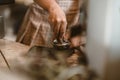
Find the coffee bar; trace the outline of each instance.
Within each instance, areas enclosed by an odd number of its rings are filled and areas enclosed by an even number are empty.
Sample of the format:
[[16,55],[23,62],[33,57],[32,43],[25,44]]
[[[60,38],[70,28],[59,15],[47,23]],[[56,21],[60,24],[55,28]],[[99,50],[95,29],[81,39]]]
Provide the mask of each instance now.
[[0,0],[0,80],[120,80],[120,0]]

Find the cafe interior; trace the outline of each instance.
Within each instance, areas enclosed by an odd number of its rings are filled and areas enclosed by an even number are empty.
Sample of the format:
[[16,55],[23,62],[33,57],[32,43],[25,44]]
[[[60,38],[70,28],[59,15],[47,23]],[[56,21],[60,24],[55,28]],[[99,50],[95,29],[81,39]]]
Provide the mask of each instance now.
[[[29,8],[34,2],[36,0],[0,0],[0,80],[120,80],[120,30],[120,0],[83,0],[82,6],[80,9],[80,20],[79,24],[81,25],[80,28],[74,29],[73,34],[74,36],[74,32],[81,34],[77,37],[70,39],[74,41],[75,39],[79,37],[81,42],[81,45],[75,51],[79,56],[77,62],[76,61],[72,61],[76,55],[69,57],[72,53],[74,51],[70,48],[70,43],[68,42],[64,42],[60,44],[54,43],[52,48],[41,46],[30,46],[16,41],[19,31],[23,22],[25,18],[25,16]],[[61,0],[61,2],[64,1],[74,1],[72,0]],[[69,66],[74,63],[75,63],[75,66]],[[78,0],[73,0],[76,1],[80,1]]]

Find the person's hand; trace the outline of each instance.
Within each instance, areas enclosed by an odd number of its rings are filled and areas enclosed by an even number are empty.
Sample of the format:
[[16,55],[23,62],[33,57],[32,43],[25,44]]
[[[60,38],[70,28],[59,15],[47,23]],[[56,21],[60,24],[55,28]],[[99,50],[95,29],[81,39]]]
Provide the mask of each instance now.
[[57,39],[61,42],[64,37],[66,31],[67,23],[66,17],[64,11],[58,6],[56,6],[52,8],[49,10],[49,20],[52,26],[52,27],[54,34],[54,40],[56,38]]

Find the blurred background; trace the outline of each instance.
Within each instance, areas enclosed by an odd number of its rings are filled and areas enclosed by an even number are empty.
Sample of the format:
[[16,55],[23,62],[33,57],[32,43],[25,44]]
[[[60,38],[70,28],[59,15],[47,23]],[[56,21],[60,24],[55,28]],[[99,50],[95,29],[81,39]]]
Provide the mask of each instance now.
[[[81,12],[81,19],[83,22],[84,26],[87,26],[87,39],[86,52],[88,57],[89,63],[90,64],[89,67],[95,71],[101,78],[103,80],[120,80],[120,30],[120,0],[88,0],[84,5],[85,11]],[[33,1],[31,0],[15,0],[15,4],[9,5],[4,5],[0,6],[0,16],[2,16],[4,17],[5,29],[5,36],[4,38],[8,40],[15,41],[16,37],[17,34],[24,17],[25,13],[29,6]],[[88,14],[85,14],[87,10]],[[87,21],[86,18],[86,17],[88,17]]]
[[15,0],[15,3],[14,4],[6,5],[1,5],[0,8],[0,16],[3,16],[4,20],[4,25],[5,23],[4,27],[5,25],[5,37],[4,38],[9,40],[14,41],[16,40],[16,36],[23,20],[24,18],[24,16],[27,10],[29,5],[34,1],[32,0]]
[[[4,17],[5,31],[5,36],[4,38],[8,40],[14,41],[16,40],[16,36],[22,23],[26,12],[30,4],[33,3],[33,0],[15,0],[15,3],[13,4],[8,5],[4,5],[0,6],[0,16],[3,16]],[[85,25],[84,26],[84,30],[86,30],[87,15],[87,5],[88,1],[87,3],[88,0],[84,0],[83,7],[82,6],[80,13],[81,11],[81,15],[79,16],[81,16],[80,20],[81,24]]]

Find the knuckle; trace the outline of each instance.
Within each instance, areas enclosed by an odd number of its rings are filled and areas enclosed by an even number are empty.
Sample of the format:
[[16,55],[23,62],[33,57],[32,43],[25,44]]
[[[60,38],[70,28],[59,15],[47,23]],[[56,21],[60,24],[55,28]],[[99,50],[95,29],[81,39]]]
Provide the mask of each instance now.
[[62,22],[66,23],[67,22],[66,19],[62,19]]
[[61,22],[61,19],[59,18],[56,19],[57,22]]
[[59,18],[55,20],[58,22],[65,23],[66,24],[67,23],[66,19]]

